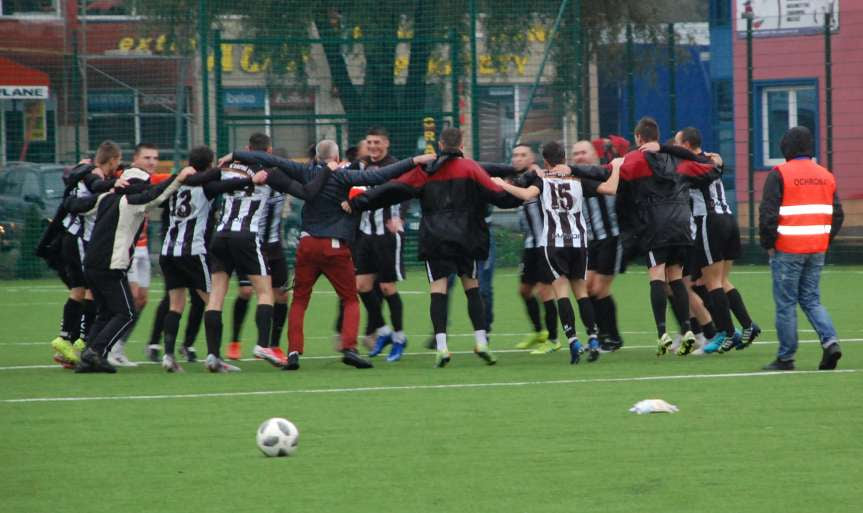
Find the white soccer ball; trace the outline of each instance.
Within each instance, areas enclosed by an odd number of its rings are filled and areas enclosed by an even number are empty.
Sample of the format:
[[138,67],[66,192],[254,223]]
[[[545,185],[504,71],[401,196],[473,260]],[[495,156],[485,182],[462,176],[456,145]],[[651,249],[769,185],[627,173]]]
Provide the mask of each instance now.
[[258,428],[256,438],[258,447],[266,456],[271,457],[289,456],[294,454],[298,447],[299,432],[296,426],[291,422],[283,418],[272,418],[263,422]]

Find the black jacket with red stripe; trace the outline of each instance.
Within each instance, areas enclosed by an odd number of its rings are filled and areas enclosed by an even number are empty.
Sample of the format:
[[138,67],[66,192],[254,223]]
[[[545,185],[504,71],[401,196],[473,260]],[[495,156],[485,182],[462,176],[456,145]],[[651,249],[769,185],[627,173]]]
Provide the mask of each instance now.
[[388,183],[370,190],[352,199],[350,203],[354,211],[368,210],[414,198],[419,198],[422,214],[419,231],[418,259],[423,260],[462,258],[484,260],[488,258],[490,235],[485,217],[488,203],[504,208],[514,208],[520,205],[521,201],[507,193],[490,179],[489,175],[475,161],[465,158],[459,153],[444,154],[427,169],[415,169]]
[[620,180],[630,183],[632,194],[631,201],[635,205],[629,204],[623,208],[635,208],[641,223],[641,232],[638,237],[640,249],[644,252],[663,247],[693,245],[693,239],[689,188],[702,186],[718,178],[720,174],[719,169],[712,164],[700,163],[694,160],[688,160],[663,152],[655,153],[636,150],[626,154],[620,173]]

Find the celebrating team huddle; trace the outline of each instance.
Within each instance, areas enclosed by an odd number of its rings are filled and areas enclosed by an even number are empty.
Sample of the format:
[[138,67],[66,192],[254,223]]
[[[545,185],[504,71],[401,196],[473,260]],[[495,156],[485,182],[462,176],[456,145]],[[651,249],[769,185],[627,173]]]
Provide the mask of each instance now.
[[[149,267],[144,226],[148,208],[163,206],[163,240],[159,258],[166,294],[157,310],[147,353],[168,372],[182,372],[180,361],[197,362],[194,341],[202,322],[206,333],[206,369],[216,373],[241,370],[227,361],[240,359],[239,329],[249,292],[237,299],[229,350],[223,360],[223,309],[232,274],[256,295],[254,356],[286,371],[298,371],[304,350],[304,320],[315,283],[322,274],[330,281],[339,299],[337,342],[343,364],[359,369],[373,367],[371,360],[391,344],[387,361],[400,361],[408,343],[403,324],[403,303],[396,284],[404,278],[404,218],[408,203],[417,200],[420,212],[418,255],[428,275],[435,368],[447,367],[453,359],[447,339],[448,297],[453,276],[461,280],[474,333],[474,354],[487,366],[499,362],[488,343],[492,312],[480,291],[479,263],[488,260],[491,237],[487,216],[489,207],[520,210],[524,247],[518,286],[532,331],[517,347],[542,356],[569,347],[569,363],[594,362],[624,346],[611,290],[614,278],[640,257],[648,268],[650,301],[657,332],[657,356],[672,352],[682,356],[747,348],[761,332],[729,278],[733,260],[740,256],[740,233],[724,195],[721,156],[702,152],[698,129],[688,127],[675,134],[673,143],[660,145],[657,122],[644,117],[634,129],[635,147],[619,136],[575,143],[568,161],[565,146],[553,141],[543,144],[538,157],[530,145],[515,146],[510,164],[476,162],[464,156],[461,130],[447,127],[439,134],[438,152],[398,161],[388,153],[390,135],[380,127],[371,128],[349,160],[342,160],[337,142],[320,140],[308,164],[273,155],[269,136],[255,133],[246,148],[217,159],[207,146],[190,149],[187,166],[174,176],[153,174],[159,153],[152,145],[138,145],[130,168],[120,169],[120,148],[107,140],[91,160],[83,161],[67,176],[64,200],[40,243],[39,252],[56,269],[69,290],[58,336],[51,342],[56,362],[79,373],[115,372],[118,366],[134,366],[122,349],[146,301]],[[283,250],[281,218],[287,195],[304,201],[296,259],[289,263]],[[366,358],[358,349],[360,301],[367,311]],[[184,342],[177,348],[180,323],[188,295],[192,299]],[[669,302],[680,330],[676,337],[669,333],[665,313]],[[383,302],[389,307],[391,326],[384,321]],[[287,323],[287,352],[279,346]],[[579,338],[575,310],[585,331]],[[559,322],[566,342],[557,339]]]

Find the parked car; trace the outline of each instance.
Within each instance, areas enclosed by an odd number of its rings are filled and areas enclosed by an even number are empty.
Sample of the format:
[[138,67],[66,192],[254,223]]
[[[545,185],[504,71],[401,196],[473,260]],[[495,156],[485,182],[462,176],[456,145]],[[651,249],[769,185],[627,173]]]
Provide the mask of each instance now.
[[64,189],[63,175],[66,170],[65,166],[54,164],[42,164],[23,162],[9,162],[0,173],[0,250],[7,251],[18,246],[28,215],[31,220],[37,217],[42,224],[39,231],[48,223],[62,200]]

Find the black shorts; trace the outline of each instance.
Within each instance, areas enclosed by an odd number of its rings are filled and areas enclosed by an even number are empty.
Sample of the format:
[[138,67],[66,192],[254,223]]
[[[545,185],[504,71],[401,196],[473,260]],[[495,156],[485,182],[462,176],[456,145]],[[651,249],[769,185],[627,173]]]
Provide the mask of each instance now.
[[62,269],[60,273],[61,278],[66,286],[71,289],[87,286],[83,267],[84,253],[85,251],[83,239],[77,236],[65,233],[61,242],[62,262]]
[[355,269],[357,275],[376,274],[378,282],[387,283],[394,283],[405,279],[405,273],[403,255],[404,234],[400,233],[394,234],[389,233],[382,235],[359,235],[352,247],[352,253]]
[[588,262],[588,252],[586,248],[564,247],[542,247],[544,257],[541,261],[540,275],[542,283],[551,283],[559,277],[564,276],[571,280],[582,279],[586,279],[587,266]]
[[217,237],[213,238],[209,249],[210,261],[210,268],[212,273],[225,272],[230,276],[235,270],[238,274],[267,276],[269,274],[260,242],[257,238],[233,237]]
[[741,255],[741,244],[739,227],[736,218],[732,215],[721,214],[723,215],[709,215],[700,217],[697,227],[695,246],[696,250],[696,260],[699,267],[704,267],[723,260],[737,260]]
[[695,246],[688,247],[686,262],[683,265],[683,276],[688,276],[693,283],[702,277],[701,266],[698,265],[697,259],[697,251]]
[[442,278],[446,278],[455,273],[460,277],[478,278],[478,266],[476,260],[466,257],[461,258],[454,258],[434,260],[427,260],[426,265],[427,275],[430,282],[432,282]]
[[541,271],[544,260],[543,248],[524,248],[522,255],[522,259],[520,265],[520,280],[522,284],[533,285],[542,281]]
[[187,256],[160,256],[159,262],[164,280],[166,290],[182,289],[189,288],[204,291],[208,293],[211,291],[211,278],[206,254]]
[[[272,286],[275,289],[287,289],[289,284],[289,271],[281,243],[267,243],[263,248],[263,252],[269,275],[271,276]],[[237,272],[238,286],[252,286],[247,274],[239,272]]]
[[657,248],[648,251],[646,258],[646,263],[648,268],[663,264],[667,266],[674,265],[684,266],[689,258],[691,246],[677,245],[679,246],[669,246]]
[[612,276],[624,273],[626,269],[626,260],[624,257],[624,250],[623,245],[618,236],[614,236],[599,240],[594,240],[589,243],[588,248],[588,270],[607,276]]

